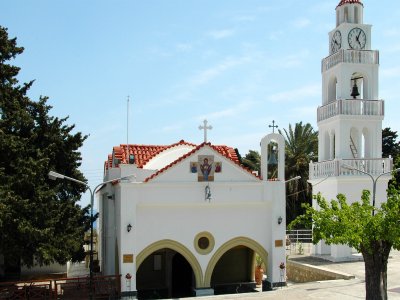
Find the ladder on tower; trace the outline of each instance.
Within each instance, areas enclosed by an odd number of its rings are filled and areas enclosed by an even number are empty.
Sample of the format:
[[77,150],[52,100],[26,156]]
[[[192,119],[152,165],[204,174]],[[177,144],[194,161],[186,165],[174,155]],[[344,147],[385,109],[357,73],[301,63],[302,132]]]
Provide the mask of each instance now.
[[360,170],[365,171],[365,164],[364,160],[358,160],[358,151],[353,139],[352,138],[350,135],[350,147],[353,157],[353,158],[357,160],[356,167],[357,168]]
[[354,159],[357,159],[358,157],[358,152],[354,142],[351,136],[350,137],[350,148]]

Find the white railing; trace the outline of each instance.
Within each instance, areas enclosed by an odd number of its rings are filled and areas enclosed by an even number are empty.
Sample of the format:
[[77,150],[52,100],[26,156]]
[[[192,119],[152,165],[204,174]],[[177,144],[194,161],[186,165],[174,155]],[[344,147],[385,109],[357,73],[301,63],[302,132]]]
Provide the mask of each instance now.
[[289,255],[309,255],[311,254],[312,246],[312,230],[310,229],[303,229],[301,230],[286,230],[286,254]]
[[355,170],[350,169],[346,166],[361,170],[375,176],[379,175],[383,173],[392,171],[393,165],[393,158],[375,158],[373,159],[336,159],[332,160],[313,163],[312,161],[309,165],[309,178],[311,179],[326,178],[332,176],[348,176],[361,175],[363,174]]
[[375,64],[379,64],[379,51],[373,50],[346,50],[342,49],[337,52],[329,56],[322,60],[322,64],[321,69],[322,72],[326,71],[340,63],[344,63]]
[[375,116],[384,116],[384,100],[370,100],[352,99],[348,99],[344,100],[340,99],[320,107],[318,107],[317,114],[317,120],[322,121],[337,115],[352,115]]

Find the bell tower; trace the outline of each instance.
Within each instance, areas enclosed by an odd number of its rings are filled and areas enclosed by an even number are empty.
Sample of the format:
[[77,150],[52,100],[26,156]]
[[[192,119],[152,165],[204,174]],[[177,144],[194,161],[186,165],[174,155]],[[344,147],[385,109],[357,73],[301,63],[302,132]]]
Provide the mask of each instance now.
[[342,0],[336,8],[336,27],[329,34],[329,56],[322,60],[322,105],[317,112],[319,132],[319,161],[337,158],[348,159],[373,158],[380,158],[382,145],[381,140],[382,122],[384,115],[384,102],[378,99],[379,51],[371,49],[371,25],[363,23],[363,5],[360,0]]
[[[392,158],[382,158],[382,123],[384,116],[384,101],[379,98],[379,51],[371,49],[371,25],[364,23],[363,16],[364,6],[361,0],[341,0],[336,9],[336,27],[329,34],[329,56],[323,59],[321,64],[322,82],[322,106],[318,107],[317,114],[317,121],[319,133],[318,156],[318,162],[310,164],[310,182],[313,186],[313,194],[320,192],[329,201],[335,198],[338,193],[343,193],[350,202],[359,201],[363,188],[372,191],[372,183],[370,177],[355,170],[357,169],[375,176],[390,171],[392,167]],[[352,255],[348,247],[335,245],[329,246],[320,243],[315,250],[316,254],[329,254],[335,260]],[[382,176],[377,185],[377,206],[386,199],[386,190],[389,176]]]

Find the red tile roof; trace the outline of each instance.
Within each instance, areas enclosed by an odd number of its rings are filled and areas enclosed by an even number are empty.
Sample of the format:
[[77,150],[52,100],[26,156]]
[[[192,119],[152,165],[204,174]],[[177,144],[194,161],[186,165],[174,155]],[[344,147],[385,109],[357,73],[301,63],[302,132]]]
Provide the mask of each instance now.
[[341,0],[337,7],[347,4],[359,4],[363,5],[364,4],[360,1],[362,0]]
[[[211,143],[204,143],[197,145],[180,140],[180,142],[170,145],[131,145],[122,144],[119,146],[113,147],[113,151],[115,158],[119,160],[119,164],[115,165],[116,168],[120,164],[129,164],[129,155],[134,153],[135,163],[138,168],[143,168],[146,164],[148,162],[157,155],[166,150],[177,146],[184,145],[195,147],[195,148],[163,168],[159,170],[144,181],[147,182],[179,162],[206,146],[210,147],[248,172],[255,176],[250,170],[241,165],[235,149],[222,145],[211,145]],[[108,155],[108,159],[105,163],[105,171],[113,166],[112,155]]]

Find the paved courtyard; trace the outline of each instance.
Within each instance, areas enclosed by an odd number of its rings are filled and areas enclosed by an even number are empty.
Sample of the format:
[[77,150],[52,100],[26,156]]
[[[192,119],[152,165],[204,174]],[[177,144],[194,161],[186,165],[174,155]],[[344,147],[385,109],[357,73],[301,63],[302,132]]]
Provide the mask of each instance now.
[[[217,296],[202,297],[201,300],[230,299],[247,299],[251,300],[262,299],[283,299],[288,300],[293,299],[297,300],[302,299],[338,299],[342,300],[353,299],[365,299],[364,262],[333,263],[327,262],[322,264],[320,260],[316,260],[315,264],[328,268],[332,270],[336,270],[350,274],[352,274],[357,278],[350,280],[343,280],[323,281],[299,284],[289,283],[287,287],[275,289],[274,291],[257,293],[225,295]],[[400,299],[400,251],[392,251],[388,265],[388,299]],[[307,263],[312,264],[312,260],[308,260]]]

